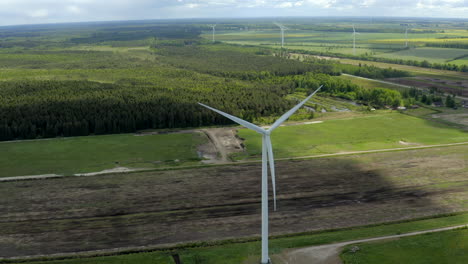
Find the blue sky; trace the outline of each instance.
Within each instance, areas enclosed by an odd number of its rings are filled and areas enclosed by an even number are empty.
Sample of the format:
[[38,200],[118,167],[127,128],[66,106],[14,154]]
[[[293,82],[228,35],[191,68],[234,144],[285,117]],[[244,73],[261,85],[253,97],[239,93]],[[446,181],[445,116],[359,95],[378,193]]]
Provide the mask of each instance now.
[[468,0],[327,0],[193,0],[67,0],[0,0],[0,25],[31,24],[46,23],[94,21],[180,18],[204,18],[237,17],[294,16],[392,16],[415,17],[443,17],[468,18]]

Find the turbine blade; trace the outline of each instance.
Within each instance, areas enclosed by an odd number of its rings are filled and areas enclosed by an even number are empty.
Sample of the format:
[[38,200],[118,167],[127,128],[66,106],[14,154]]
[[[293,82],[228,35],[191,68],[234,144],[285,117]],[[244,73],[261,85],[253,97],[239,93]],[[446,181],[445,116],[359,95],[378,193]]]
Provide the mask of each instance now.
[[221,111],[206,105],[202,104],[203,103],[197,103],[213,111],[218,113],[235,122],[245,127],[253,130],[259,133],[264,134],[266,133],[266,130],[251,123],[247,121],[243,120],[239,118],[223,112]]
[[274,123],[268,130],[271,132],[279,126],[286,120],[303,105],[314,95],[324,86],[322,85],[317,89],[310,95],[305,99],[297,105],[287,112],[276,121]]
[[267,139],[265,143],[266,143],[267,147],[267,151],[268,161],[270,169],[271,178],[272,182],[272,186],[274,205],[274,211],[278,210],[277,209],[276,192],[275,168],[273,152],[271,140],[269,135],[267,135]]
[[289,29],[285,27],[281,24],[276,22],[272,23],[274,24],[280,28],[282,30]]

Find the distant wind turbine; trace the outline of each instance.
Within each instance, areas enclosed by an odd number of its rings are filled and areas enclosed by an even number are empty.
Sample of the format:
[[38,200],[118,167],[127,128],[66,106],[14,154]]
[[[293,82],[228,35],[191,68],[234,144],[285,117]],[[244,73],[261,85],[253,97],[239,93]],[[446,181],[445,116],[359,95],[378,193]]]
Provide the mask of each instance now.
[[216,25],[213,25],[209,27],[212,27],[212,40],[214,44],[215,41],[215,29]]
[[269,129],[264,129],[251,123],[211,107],[200,103],[199,104],[213,111],[218,113],[235,122],[249,129],[256,131],[262,135],[262,196],[261,200],[262,216],[262,250],[261,263],[266,264],[271,263],[268,253],[268,166],[269,164],[272,183],[274,205],[274,209],[276,212],[276,193],[275,170],[273,153],[271,140],[270,137],[271,132],[277,128],[312,97],[316,93],[323,87],[321,86],[311,94],[309,96],[287,112],[276,121],[273,124]]
[[353,40],[353,54],[356,55],[356,49],[355,45],[356,39],[356,34],[361,34],[357,32],[356,31],[353,23],[353,34],[352,32]]
[[406,26],[405,35],[405,39],[406,43],[405,41],[405,47],[408,47],[408,25]]
[[281,32],[281,46],[283,49],[284,45],[284,31],[290,29],[286,27],[281,24],[275,22],[274,24],[280,28]]

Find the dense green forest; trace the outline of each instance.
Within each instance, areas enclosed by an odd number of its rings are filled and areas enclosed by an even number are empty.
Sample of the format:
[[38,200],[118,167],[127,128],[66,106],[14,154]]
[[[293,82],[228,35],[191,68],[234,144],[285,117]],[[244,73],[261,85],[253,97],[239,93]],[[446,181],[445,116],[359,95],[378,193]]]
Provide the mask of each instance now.
[[[406,76],[405,72],[368,66],[347,66],[324,60],[312,59],[301,61],[290,59],[284,50],[212,43],[198,37],[199,28],[176,25],[174,32],[167,28],[140,25],[121,27],[113,27],[92,32],[74,32],[64,33],[69,39],[64,41],[62,33],[46,38],[45,29],[29,32],[40,37],[27,39],[22,42],[38,41],[36,47],[15,46],[0,51],[0,67],[4,69],[0,74],[0,140],[45,138],[59,136],[80,136],[94,134],[123,133],[155,128],[175,128],[230,124],[229,120],[199,106],[196,102],[202,102],[250,121],[254,121],[263,117],[280,115],[294,104],[285,97],[296,92],[309,93],[324,84],[321,95],[351,100],[375,107],[396,106],[412,103],[417,96],[383,88],[365,89],[335,76],[343,72],[372,78]],[[11,44],[22,40],[14,38],[0,42]]]
[[272,75],[279,76],[303,74],[308,72],[323,73],[334,75],[340,74],[331,64],[316,61],[313,63],[304,63],[277,56],[272,56],[274,51],[270,49],[239,47],[221,44],[219,45],[208,45],[204,46],[196,45],[173,46],[159,45],[153,46],[158,54],[163,55],[161,61],[170,65],[181,68],[192,70],[217,76],[237,78],[245,80],[251,80],[267,78]]
[[132,132],[140,129],[159,128],[189,127],[229,123],[226,119],[200,107],[195,103],[203,102],[230,112],[249,120],[264,115],[276,114],[285,111],[292,103],[281,98],[291,91],[279,86],[258,85],[218,78],[206,78],[181,71],[172,71],[173,77],[161,76],[167,80],[160,82],[140,82],[136,80],[124,80],[111,84],[86,81],[22,81],[0,82],[0,139],[5,140],[19,138],[28,138],[45,137]]

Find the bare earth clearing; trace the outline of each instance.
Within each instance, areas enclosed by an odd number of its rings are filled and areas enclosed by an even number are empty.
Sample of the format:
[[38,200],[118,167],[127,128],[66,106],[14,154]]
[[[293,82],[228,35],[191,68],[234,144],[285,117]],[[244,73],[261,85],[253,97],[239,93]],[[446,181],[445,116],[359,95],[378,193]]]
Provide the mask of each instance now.
[[[260,164],[254,163],[185,170],[155,171],[105,175],[98,177],[73,177],[30,181],[8,182],[0,184],[0,199],[5,202],[0,204],[0,257],[9,257],[87,251],[127,247],[135,247],[195,241],[201,241],[260,235]],[[404,151],[296,161],[277,161],[278,211],[271,213],[271,235],[359,225],[412,218],[444,213],[467,210],[468,201],[467,159],[468,145],[450,147]]]
[[237,136],[236,128],[224,127],[219,128],[194,129],[188,130],[174,130],[164,131],[144,132],[135,135],[140,136],[160,134],[187,133],[200,133],[206,135],[208,139],[207,143],[197,147],[197,150],[199,157],[204,159],[203,163],[210,164],[216,164],[230,162],[229,154],[243,151],[244,147],[241,140]]
[[[203,129],[202,131],[206,134],[209,139],[209,144],[204,145],[199,148],[203,154],[203,157],[209,159],[202,162],[209,164],[212,163],[223,163],[227,162],[232,161],[229,157],[230,154],[244,151],[244,147],[241,139],[237,138],[237,132],[235,128],[212,128],[210,129]],[[211,151],[207,151],[207,146]]]
[[453,80],[433,78],[418,76],[419,77],[407,78],[392,78],[386,79],[391,82],[415,87],[428,89],[432,87],[436,87],[442,91],[446,93],[453,93],[459,96],[464,97],[468,97],[468,81]]

